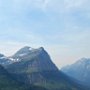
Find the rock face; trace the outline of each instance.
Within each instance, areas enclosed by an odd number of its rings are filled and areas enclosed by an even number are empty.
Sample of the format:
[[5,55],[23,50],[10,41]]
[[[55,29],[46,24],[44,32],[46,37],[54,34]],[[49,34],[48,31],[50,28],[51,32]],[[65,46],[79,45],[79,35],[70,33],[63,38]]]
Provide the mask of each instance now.
[[[48,89],[49,90],[75,90],[73,89],[78,90],[84,90],[86,89],[81,89],[81,86],[75,83],[68,77],[60,71],[58,69],[52,61],[50,57],[46,51],[45,51],[43,47],[37,48],[39,49],[34,49],[30,47],[25,47],[21,49],[12,56],[11,58],[14,59],[15,63],[11,64],[7,67],[7,70],[20,82],[22,82],[26,84],[27,85],[34,84],[32,85],[42,86]],[[18,62],[17,60],[18,58]]]
[[19,82],[16,81],[18,80],[15,80],[11,74],[6,71],[8,70],[4,69],[4,67],[0,65],[0,90],[48,90],[42,87],[32,86],[33,85],[26,86]]
[[[23,64],[27,66],[25,66],[21,65],[24,67],[30,70],[27,72],[33,72],[31,71],[36,72],[40,71],[38,72],[43,71],[49,71],[56,70],[54,71],[58,70],[54,63],[52,62],[50,57],[46,51],[45,52],[44,48],[40,47],[39,49],[32,49],[29,47],[25,47],[21,49],[16,53],[16,54],[12,56],[13,59],[17,61],[18,58],[18,63],[16,64]],[[19,66],[20,68],[20,65],[17,66],[18,67]],[[15,64],[14,65],[16,66]]]
[[17,61],[18,58],[18,62],[14,63],[8,67],[8,69],[11,73],[16,74],[20,74],[20,77],[17,78],[19,78],[21,77],[26,79],[24,81],[28,82],[30,84],[38,82],[43,82],[44,80],[43,76],[41,75],[43,71],[44,72],[48,72],[48,71],[50,72],[55,71],[55,72],[59,71],[57,67],[55,65],[51,60],[49,55],[48,54],[44,49],[44,48],[41,47],[37,49],[32,49],[29,47],[25,47],[21,49],[16,53],[16,54],[12,56],[13,59]]
[[63,68],[62,69],[63,72],[71,77],[75,78],[76,79],[80,82],[84,84],[85,85],[86,85],[90,86],[90,58],[83,58],[79,60],[75,63],[69,66],[67,66]]

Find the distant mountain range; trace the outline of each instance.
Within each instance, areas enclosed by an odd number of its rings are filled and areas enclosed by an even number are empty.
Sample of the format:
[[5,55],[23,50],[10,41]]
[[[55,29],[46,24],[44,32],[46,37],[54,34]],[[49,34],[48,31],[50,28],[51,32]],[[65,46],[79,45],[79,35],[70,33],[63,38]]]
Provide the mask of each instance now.
[[79,60],[73,64],[65,67],[63,68],[62,69],[63,72],[69,76],[74,78],[84,85],[88,86],[89,88],[90,86],[90,58],[83,58]]
[[[22,48],[13,55],[14,56],[7,57],[1,54],[0,57],[0,63],[2,68],[0,72],[4,72],[2,71],[8,72],[4,74],[6,75],[9,74],[7,78],[4,79],[8,80],[10,78],[14,83],[13,85],[11,81],[9,84],[10,85],[12,85],[13,88],[15,86],[15,89],[16,90],[89,90],[88,88],[82,85],[77,82],[72,78],[66,75],[61,71],[59,71],[59,70],[56,66],[52,61],[49,55],[45,50],[43,47],[41,47],[37,49],[32,48],[27,46],[26,46]],[[10,89],[2,89],[4,90],[13,90],[11,89],[10,88],[10,86],[9,88]],[[3,78],[0,75],[1,79]],[[8,87],[8,85],[6,85],[7,87]],[[1,82],[0,84],[2,85]],[[2,76],[4,76],[3,74]],[[6,83],[5,81],[4,83]],[[17,85],[16,87],[15,85]],[[1,87],[0,89],[1,90]],[[17,89],[16,88],[17,87]]]

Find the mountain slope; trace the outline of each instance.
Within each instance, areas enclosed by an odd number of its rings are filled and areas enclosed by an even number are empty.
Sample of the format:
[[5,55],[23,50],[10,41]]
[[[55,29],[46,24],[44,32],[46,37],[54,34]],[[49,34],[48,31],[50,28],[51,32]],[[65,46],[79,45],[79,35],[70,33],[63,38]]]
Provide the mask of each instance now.
[[[43,47],[42,47],[38,49],[33,49],[29,47],[25,47],[21,49],[16,53],[16,54],[11,57],[12,58],[17,60],[18,58],[18,62],[16,62],[8,66],[7,69],[10,73],[14,75],[17,80],[26,84],[26,85],[30,85],[31,84],[44,87],[50,90],[81,90],[81,87],[79,84],[77,84],[71,80],[70,79],[70,78],[66,76],[66,75],[61,72],[60,73],[58,69],[55,65],[51,60],[50,56],[48,54],[44,49]],[[82,90],[86,90],[84,89],[83,89]]]
[[4,69],[0,64],[0,90],[46,90],[46,89],[42,87],[32,86],[34,85],[25,86],[25,85],[21,83],[16,81],[11,74],[10,74],[5,70],[7,69]]
[[0,64],[0,90],[24,90],[24,88],[10,77],[12,77]]
[[0,54],[0,65],[4,66],[8,66],[7,65],[12,63],[14,61],[12,61],[7,57],[2,54]]
[[62,67],[62,71],[71,77],[75,78],[76,79],[83,84],[87,86],[90,86],[90,58],[83,58],[79,60],[75,63],[69,66],[67,66],[63,68]]

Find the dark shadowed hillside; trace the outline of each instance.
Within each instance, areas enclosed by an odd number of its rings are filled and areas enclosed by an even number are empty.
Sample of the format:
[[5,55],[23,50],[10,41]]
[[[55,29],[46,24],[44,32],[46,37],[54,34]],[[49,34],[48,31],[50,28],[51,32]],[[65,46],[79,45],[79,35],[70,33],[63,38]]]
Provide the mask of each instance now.
[[21,83],[16,81],[11,74],[9,74],[0,64],[0,90],[46,90],[46,89],[42,87],[32,86],[34,85],[25,86],[25,85]]

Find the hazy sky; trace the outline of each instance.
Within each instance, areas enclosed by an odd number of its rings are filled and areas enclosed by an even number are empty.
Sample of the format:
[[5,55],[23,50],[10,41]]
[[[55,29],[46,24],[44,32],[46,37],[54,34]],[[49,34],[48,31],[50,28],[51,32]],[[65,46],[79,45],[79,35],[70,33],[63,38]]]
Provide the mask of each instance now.
[[43,46],[49,53],[51,55],[53,62],[57,63],[56,64],[59,68],[68,64],[75,62],[75,60],[76,60],[83,57],[90,57],[90,0],[0,0],[0,52],[5,54],[6,55],[11,55],[16,51],[26,45],[30,46],[35,48]]

